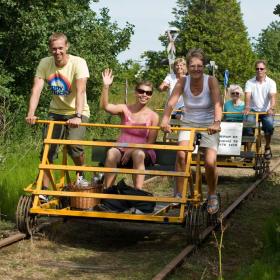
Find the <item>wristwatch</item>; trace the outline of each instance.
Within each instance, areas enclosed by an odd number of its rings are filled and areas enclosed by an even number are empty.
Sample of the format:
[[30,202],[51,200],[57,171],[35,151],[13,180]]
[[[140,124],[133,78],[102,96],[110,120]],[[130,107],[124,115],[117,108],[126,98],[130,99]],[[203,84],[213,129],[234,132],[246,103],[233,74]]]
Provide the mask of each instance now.
[[82,119],[82,114],[79,113],[75,113],[75,117]]

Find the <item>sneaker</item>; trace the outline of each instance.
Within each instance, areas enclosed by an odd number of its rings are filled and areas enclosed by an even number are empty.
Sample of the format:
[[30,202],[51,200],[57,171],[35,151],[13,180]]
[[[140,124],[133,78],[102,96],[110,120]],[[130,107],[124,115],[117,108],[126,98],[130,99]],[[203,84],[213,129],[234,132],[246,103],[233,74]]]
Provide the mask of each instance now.
[[[48,195],[45,195],[41,194],[40,193],[39,198],[41,202],[45,203],[49,202],[50,199]],[[43,190],[48,190],[48,187],[43,186],[42,189]]]
[[270,148],[266,148],[265,150],[264,157],[266,160],[270,160],[272,157],[272,153]]
[[85,179],[84,180],[83,176],[79,176],[76,182],[76,186],[79,187],[87,187],[89,186],[89,182]]

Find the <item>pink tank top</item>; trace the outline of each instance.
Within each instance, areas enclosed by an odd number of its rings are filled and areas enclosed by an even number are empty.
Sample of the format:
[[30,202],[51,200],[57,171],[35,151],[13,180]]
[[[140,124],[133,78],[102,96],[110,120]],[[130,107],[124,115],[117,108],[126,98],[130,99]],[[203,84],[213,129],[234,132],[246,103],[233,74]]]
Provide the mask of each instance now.
[[[126,128],[125,128],[123,128],[122,130],[121,128],[121,133],[117,141],[117,142],[124,143],[131,143],[142,144],[147,143],[149,134],[149,129]],[[152,114],[147,114],[147,118],[145,123],[135,123],[132,119],[132,113],[129,109],[127,105],[122,116],[121,124],[125,125],[134,126],[151,126],[152,122]],[[145,149],[144,148],[145,152],[149,154],[153,164],[155,164],[156,160],[156,155],[154,150],[149,150]]]

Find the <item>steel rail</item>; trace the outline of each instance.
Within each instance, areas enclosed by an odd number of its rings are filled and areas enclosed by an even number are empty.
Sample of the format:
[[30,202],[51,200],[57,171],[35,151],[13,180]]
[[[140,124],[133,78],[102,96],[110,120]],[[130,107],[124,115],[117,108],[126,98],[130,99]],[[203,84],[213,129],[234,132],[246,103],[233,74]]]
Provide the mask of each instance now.
[[[1,249],[8,246],[20,241],[26,238],[27,236],[26,234],[22,233],[18,232],[20,233],[16,233],[8,237],[1,240],[0,241],[0,249]],[[59,220],[55,220],[51,222],[46,222],[41,224],[36,227],[35,232],[37,232],[41,231],[44,227],[49,225],[58,221]]]
[[[195,248],[197,248],[197,245],[193,244],[189,244],[160,271],[157,275],[153,277],[153,280],[161,280],[165,279],[169,275],[184,262],[187,257],[192,253]],[[249,196],[257,186],[269,176],[280,164],[280,158],[271,168],[271,170],[267,173],[263,175],[263,177],[259,179],[250,185],[248,189],[237,198],[220,216],[220,221],[222,222],[232,214],[235,209],[239,206],[241,202]],[[200,242],[201,242],[207,238],[208,236],[217,226],[208,226],[200,235]]]
[[27,235],[22,233],[18,233],[8,237],[1,240],[0,241],[0,248],[2,248],[10,245],[16,242],[23,240],[26,236]]

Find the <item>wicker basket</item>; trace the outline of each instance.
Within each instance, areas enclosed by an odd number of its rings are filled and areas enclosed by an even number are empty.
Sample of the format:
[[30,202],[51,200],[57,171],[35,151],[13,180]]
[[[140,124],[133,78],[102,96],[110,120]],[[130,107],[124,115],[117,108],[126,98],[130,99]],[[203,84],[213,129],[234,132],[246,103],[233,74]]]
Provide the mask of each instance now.
[[[71,197],[70,200],[70,204],[71,208],[78,209],[82,209],[82,210],[94,208],[93,207],[100,203],[100,199],[96,198],[75,197]],[[101,193],[102,191],[102,184],[97,184],[93,186],[83,187],[79,187],[75,185],[74,184],[71,188],[71,191],[77,192],[94,193]]]

